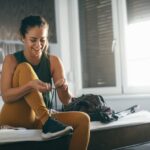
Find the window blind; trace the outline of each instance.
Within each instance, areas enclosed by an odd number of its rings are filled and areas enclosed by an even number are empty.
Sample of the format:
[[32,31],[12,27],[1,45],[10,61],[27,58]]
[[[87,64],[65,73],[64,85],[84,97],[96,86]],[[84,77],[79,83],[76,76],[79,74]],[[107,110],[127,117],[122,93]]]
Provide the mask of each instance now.
[[111,86],[115,86],[115,70],[114,59],[114,55],[111,50],[113,38],[112,15],[112,11],[111,0],[79,0],[79,9],[80,31],[81,47],[82,67],[82,75],[83,87],[98,87]]
[[133,23],[138,22],[149,20],[150,20],[150,0],[127,0],[127,8],[128,22],[129,24]]

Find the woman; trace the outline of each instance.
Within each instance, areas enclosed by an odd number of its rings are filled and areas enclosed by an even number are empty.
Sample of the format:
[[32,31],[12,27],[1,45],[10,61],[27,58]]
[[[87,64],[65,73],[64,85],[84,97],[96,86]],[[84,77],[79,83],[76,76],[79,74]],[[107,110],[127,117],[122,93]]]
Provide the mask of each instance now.
[[72,150],[87,150],[90,135],[89,126],[90,121],[88,116],[84,113],[80,112],[68,112],[52,113],[48,111],[49,103],[49,93],[52,89],[52,79],[53,79],[59,98],[64,105],[68,104],[72,97],[67,84],[64,77],[64,71],[63,66],[61,61],[58,57],[51,55],[47,54],[48,40],[47,42],[48,32],[49,26],[45,19],[39,16],[28,16],[21,21],[20,31],[21,39],[24,45],[24,50],[15,53],[7,55],[4,60],[2,71],[2,88],[1,86],[2,93],[2,97],[4,101],[4,105],[1,111],[0,118],[0,125],[8,125],[16,127],[21,127],[38,129],[42,129],[42,137],[46,139],[66,134],[73,130],[73,134],[69,149]]

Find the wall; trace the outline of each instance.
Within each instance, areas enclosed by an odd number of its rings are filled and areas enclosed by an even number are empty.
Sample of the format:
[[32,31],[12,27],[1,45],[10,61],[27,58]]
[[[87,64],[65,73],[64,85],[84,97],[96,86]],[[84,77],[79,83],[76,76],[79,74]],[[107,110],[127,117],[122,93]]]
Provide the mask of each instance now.
[[0,29],[0,40],[18,40],[19,38],[18,31],[20,23],[20,20],[29,15],[39,15],[43,16],[47,20],[50,25],[51,29],[51,33],[48,40],[55,43],[57,41],[56,37],[55,18],[54,4],[54,0],[42,0],[44,1],[38,0],[31,0],[33,1],[27,0],[12,0],[14,1],[6,0],[0,0],[0,5],[1,5],[3,9],[0,9],[0,18],[1,22]]
[[[141,97],[141,96],[135,98],[134,96],[134,98],[132,97],[128,98],[130,97],[121,97],[123,98],[119,97],[121,98],[115,97],[117,98],[105,97],[104,95],[104,97],[106,101],[107,105],[114,109],[116,112],[119,111],[123,110],[136,104],[137,104],[141,107],[138,108],[138,110],[146,110],[150,111],[150,97],[145,96]],[[1,109],[1,108],[3,104],[3,102],[1,96],[0,97],[0,111]],[[59,103],[59,108],[61,108],[61,106]]]
[[150,112],[150,96],[148,95],[127,95],[123,96],[104,96],[104,98],[105,98],[108,105],[112,107],[115,111],[120,111],[127,108],[132,106],[135,105],[139,105],[138,111],[139,110],[149,110]]

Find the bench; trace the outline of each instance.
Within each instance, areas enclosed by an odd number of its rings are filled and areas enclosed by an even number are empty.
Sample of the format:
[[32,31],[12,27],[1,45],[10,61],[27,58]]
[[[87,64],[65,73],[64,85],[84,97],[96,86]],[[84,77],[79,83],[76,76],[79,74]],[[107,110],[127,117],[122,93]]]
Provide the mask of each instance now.
[[[91,136],[89,145],[88,150],[110,150],[119,148],[127,146],[141,143],[145,142],[150,141],[150,112],[146,111],[141,111],[136,113],[135,113],[118,120],[118,121],[113,122],[108,124],[103,124],[97,121],[98,122],[91,122]],[[68,148],[71,137],[71,135],[66,136],[59,138],[46,141],[41,141],[43,140],[37,139],[41,136],[36,136],[36,138],[35,138],[30,135],[28,141],[25,137],[23,141],[13,142],[15,141],[11,142],[9,140],[6,142],[2,141],[3,137],[1,137],[1,132],[0,135],[0,150],[10,150],[8,149],[21,150],[19,149],[26,150],[32,149],[41,150],[45,149],[56,150],[67,150]]]

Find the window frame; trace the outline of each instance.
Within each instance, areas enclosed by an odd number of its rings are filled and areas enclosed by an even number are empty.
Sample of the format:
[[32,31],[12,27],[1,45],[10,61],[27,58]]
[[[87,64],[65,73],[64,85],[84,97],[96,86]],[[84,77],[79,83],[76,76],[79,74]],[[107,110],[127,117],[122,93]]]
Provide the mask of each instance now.
[[142,95],[144,94],[149,95],[150,91],[150,87],[148,86],[135,87],[134,85],[134,87],[130,86],[127,85],[127,64],[126,59],[127,61],[126,57],[127,57],[125,52],[126,48],[126,33],[127,21],[128,23],[127,19],[127,15],[126,0],[122,0],[120,1],[118,0],[118,11],[119,13],[118,14],[120,27],[119,25],[120,42],[120,47],[121,61],[120,61],[122,69],[121,71],[122,73],[122,94],[128,95],[126,94],[138,95]]
[[121,71],[120,60],[120,56],[119,47],[120,49],[119,40],[119,32],[117,31],[119,27],[118,20],[118,1],[116,0],[112,0],[112,15],[113,21],[114,41],[114,55],[115,59],[116,77],[116,86],[114,87],[107,87],[89,88],[83,88],[82,85],[82,79],[81,72],[82,74],[81,67],[81,63],[80,44],[80,36],[79,31],[80,33],[79,27],[78,0],[73,0],[75,1],[69,1],[69,15],[70,21],[69,19],[70,31],[70,39],[71,59],[72,57],[71,62],[73,68],[73,72],[74,78],[73,76],[74,82],[74,91],[75,95],[79,95],[85,93],[105,94],[107,95],[110,94],[119,94],[122,92],[121,79]]

